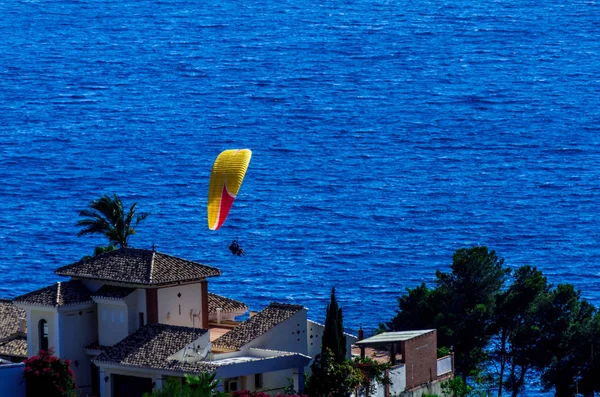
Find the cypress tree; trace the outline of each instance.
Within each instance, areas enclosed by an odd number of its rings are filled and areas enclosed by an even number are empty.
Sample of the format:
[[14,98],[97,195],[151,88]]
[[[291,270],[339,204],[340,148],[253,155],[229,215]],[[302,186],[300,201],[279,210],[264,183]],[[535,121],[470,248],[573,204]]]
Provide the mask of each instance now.
[[335,295],[335,287],[332,288],[330,303],[328,305],[326,314],[325,327],[322,340],[322,352],[325,352],[326,349],[330,349],[334,355],[336,362],[340,363],[344,361],[346,357],[346,338],[344,334],[342,310],[338,305]]

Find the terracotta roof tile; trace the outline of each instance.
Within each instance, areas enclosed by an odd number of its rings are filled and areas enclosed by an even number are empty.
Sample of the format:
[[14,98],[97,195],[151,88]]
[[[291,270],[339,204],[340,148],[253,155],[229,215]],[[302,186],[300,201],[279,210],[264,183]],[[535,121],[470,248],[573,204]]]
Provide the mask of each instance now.
[[80,280],[71,280],[64,282],[59,282],[53,285],[19,296],[14,299],[15,303],[31,304],[35,305],[59,307],[84,303],[93,302],[90,297],[90,292],[83,284]]
[[24,336],[19,336],[0,343],[0,356],[5,356],[19,358],[27,358],[27,338]]
[[222,273],[219,269],[179,258],[150,250],[127,248],[117,250],[89,258],[73,264],[59,268],[54,272],[59,275],[122,282],[141,285],[160,285],[186,281],[200,280],[209,277],[218,276]]
[[280,323],[286,320],[304,308],[303,306],[278,303],[271,303],[268,307],[242,323],[213,342],[214,346],[226,349],[237,350],[248,343],[270,330]]
[[16,333],[19,332],[19,326],[20,318],[26,318],[26,311],[14,305],[12,301],[4,299],[0,299],[0,340],[7,338]]
[[248,307],[244,303],[212,293],[208,293],[209,309],[209,313],[213,314],[217,312],[217,308],[223,309],[223,313],[244,312],[248,310]]
[[104,285],[95,292],[91,294],[92,297],[99,298],[105,298],[119,300],[123,299],[135,291],[135,288],[124,287],[118,286],[108,285]]
[[190,363],[169,359],[170,356],[185,348],[186,345],[194,341],[208,331],[204,329],[193,328],[160,324],[150,324],[141,328],[114,346],[108,347],[92,361],[97,364],[102,363],[136,367],[140,367],[188,373],[213,372],[218,366],[205,362]]

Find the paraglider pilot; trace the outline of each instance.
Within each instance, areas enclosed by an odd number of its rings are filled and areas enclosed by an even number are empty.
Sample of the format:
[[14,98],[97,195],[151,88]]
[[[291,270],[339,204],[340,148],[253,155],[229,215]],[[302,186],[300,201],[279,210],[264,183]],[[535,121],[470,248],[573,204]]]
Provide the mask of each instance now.
[[238,240],[234,240],[230,246],[229,247],[229,248],[233,255],[241,256],[245,255],[245,251],[240,247],[237,241]]

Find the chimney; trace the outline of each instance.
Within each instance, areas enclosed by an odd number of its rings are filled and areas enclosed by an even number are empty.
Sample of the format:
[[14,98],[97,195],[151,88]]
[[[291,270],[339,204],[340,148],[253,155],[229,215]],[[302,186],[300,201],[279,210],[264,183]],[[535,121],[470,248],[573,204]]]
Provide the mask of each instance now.
[[360,327],[358,331],[358,341],[360,341],[364,339],[364,331],[362,327],[362,324],[360,324]]
[[218,308],[216,309],[217,315],[217,324],[221,324],[222,320],[222,313],[223,309],[222,308]]
[[21,317],[19,319],[19,332],[26,334],[27,332],[27,326],[26,319]]

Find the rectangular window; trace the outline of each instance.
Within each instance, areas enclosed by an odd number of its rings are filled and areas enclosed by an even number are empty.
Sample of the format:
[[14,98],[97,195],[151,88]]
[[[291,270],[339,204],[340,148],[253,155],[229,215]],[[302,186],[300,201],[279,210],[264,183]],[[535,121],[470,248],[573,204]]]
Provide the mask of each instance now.
[[262,373],[259,373],[255,374],[255,387],[256,389],[260,388],[263,388],[263,375]]
[[38,329],[40,342],[39,340],[39,346],[40,350],[47,350],[49,346],[48,324],[46,320],[42,319],[43,320],[40,320]]
[[122,323],[123,325],[124,321],[124,314],[125,313],[121,312],[120,311],[119,318],[120,323]]
[[140,328],[144,326],[144,314],[145,313],[141,312],[140,311],[138,319],[139,325]]
[[239,389],[239,382],[238,378],[232,378],[234,379],[227,380],[225,384],[225,392],[231,392],[238,391]]

